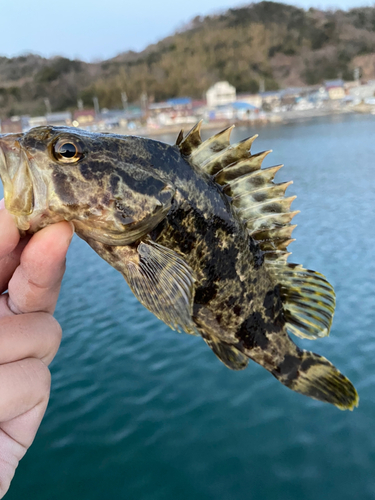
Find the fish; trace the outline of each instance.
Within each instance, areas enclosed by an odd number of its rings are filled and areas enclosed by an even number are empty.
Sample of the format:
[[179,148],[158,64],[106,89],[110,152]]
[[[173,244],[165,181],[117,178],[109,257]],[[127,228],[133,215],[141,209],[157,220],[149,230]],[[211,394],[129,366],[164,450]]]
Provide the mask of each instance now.
[[76,234],[90,245],[105,261],[122,274],[137,299],[158,318],[174,330],[200,336],[224,365],[233,370],[243,370],[251,360],[262,366],[287,388],[317,400],[329,403],[343,410],[358,406],[359,397],[352,383],[326,358],[297,346],[291,335],[312,340],[329,335],[335,308],[335,290],[322,274],[288,262],[288,245],[292,242],[293,218],[299,212],[290,210],[295,196],[286,197],[285,192],[291,182],[275,183],[274,177],[282,165],[265,168],[261,164],[270,151],[251,153],[251,147],[257,135],[231,145],[230,137],[232,126],[203,141],[201,137],[201,121],[186,134],[181,131],[174,146],[143,137],[88,132],[74,128],[45,126],[32,129],[25,133],[0,135],[0,176],[4,187],[5,207],[12,215],[22,236],[33,233],[50,224],[65,220],[74,224]]

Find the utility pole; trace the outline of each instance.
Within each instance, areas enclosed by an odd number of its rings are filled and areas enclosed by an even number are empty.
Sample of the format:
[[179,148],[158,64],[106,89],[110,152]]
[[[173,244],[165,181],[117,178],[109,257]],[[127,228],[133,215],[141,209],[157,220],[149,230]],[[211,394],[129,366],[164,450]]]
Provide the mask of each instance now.
[[140,99],[141,103],[141,107],[144,112],[145,110],[146,112],[147,108],[148,97],[146,92],[143,92],[141,95]]
[[265,92],[265,82],[264,78],[261,78],[259,84],[259,92],[261,93]]
[[83,101],[80,97],[77,101],[77,104],[78,110],[82,110],[84,109],[83,105]]
[[127,95],[125,91],[122,91],[121,94],[121,98],[124,111],[126,112],[128,108],[128,100]]
[[99,107],[99,102],[97,97],[96,96],[94,97],[93,98],[94,107],[95,111],[95,115],[99,115],[100,110]]
[[359,67],[355,67],[354,70],[353,75],[354,73],[354,79],[358,84],[360,77],[360,69]]
[[49,98],[44,98],[44,103],[46,107],[46,110],[47,114],[51,114],[51,107]]

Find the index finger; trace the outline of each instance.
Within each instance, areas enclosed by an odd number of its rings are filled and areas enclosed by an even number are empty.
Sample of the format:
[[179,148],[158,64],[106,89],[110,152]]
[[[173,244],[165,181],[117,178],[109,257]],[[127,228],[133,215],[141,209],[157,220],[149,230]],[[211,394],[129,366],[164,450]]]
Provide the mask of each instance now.
[[20,237],[19,232],[11,216],[4,207],[4,200],[0,200],[0,205],[0,281],[0,294],[4,292],[8,287],[8,282],[17,266],[19,265],[19,258],[23,248],[27,242],[26,238],[21,242],[19,241]]
[[66,222],[59,222],[43,229],[33,235],[22,254],[20,263],[9,283],[8,289],[9,293],[8,306],[11,311],[16,314],[35,312],[47,312],[52,314],[55,308],[65,267],[65,259],[68,248],[73,235],[73,225]]
[[0,259],[1,259],[8,255],[17,245],[20,237],[18,229],[15,224],[11,216],[4,207],[4,200],[0,200],[0,231],[1,235],[0,242]]

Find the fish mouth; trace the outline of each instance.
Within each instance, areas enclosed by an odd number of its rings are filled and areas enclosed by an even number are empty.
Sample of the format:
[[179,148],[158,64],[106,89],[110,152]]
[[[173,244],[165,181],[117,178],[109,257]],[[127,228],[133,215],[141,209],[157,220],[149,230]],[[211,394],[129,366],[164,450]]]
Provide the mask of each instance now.
[[5,207],[10,213],[18,218],[20,229],[29,229],[29,224],[27,221],[28,216],[33,212],[34,200],[33,185],[30,170],[29,160],[25,151],[20,144],[20,140],[24,134],[7,134],[5,135],[0,135],[0,177],[2,181],[4,189]]

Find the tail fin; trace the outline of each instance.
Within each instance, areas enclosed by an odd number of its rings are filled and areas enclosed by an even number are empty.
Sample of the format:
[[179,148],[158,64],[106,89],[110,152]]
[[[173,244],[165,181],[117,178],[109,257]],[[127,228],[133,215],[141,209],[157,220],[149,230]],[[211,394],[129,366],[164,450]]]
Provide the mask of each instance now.
[[334,367],[327,359],[312,352],[299,350],[298,356],[290,355],[286,355],[283,361],[276,370],[273,371],[273,375],[282,383],[286,386],[295,391],[315,399],[333,404],[342,410],[352,410],[358,406],[359,398],[357,392],[351,382]]

